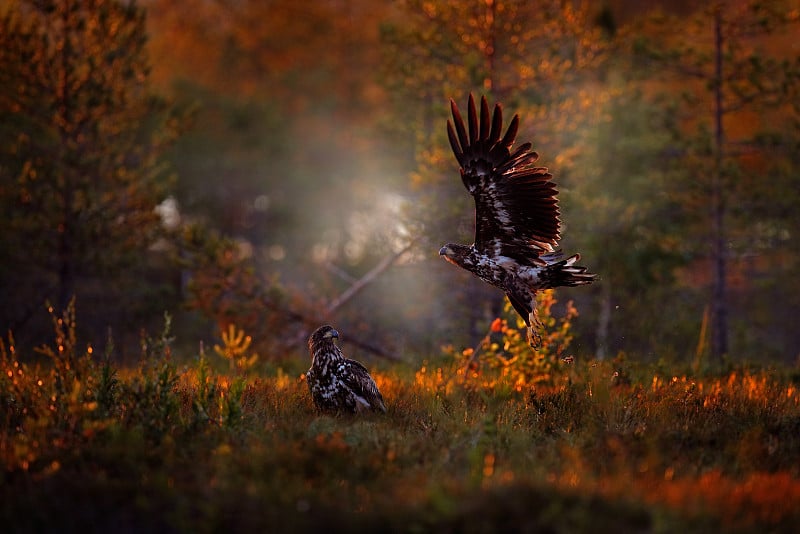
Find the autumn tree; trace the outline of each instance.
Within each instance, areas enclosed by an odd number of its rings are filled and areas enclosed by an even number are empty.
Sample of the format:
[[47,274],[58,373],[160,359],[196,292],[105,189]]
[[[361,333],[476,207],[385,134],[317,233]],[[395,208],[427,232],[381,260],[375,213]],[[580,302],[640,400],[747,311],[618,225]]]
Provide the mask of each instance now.
[[[554,1],[532,3],[516,0],[494,0],[470,2],[405,0],[397,17],[383,24],[385,60],[382,75],[393,105],[396,139],[413,155],[415,170],[411,173],[412,199],[407,218],[417,233],[425,237],[418,242],[420,246],[433,250],[448,239],[470,242],[473,236],[473,222],[471,200],[458,179],[455,166],[445,135],[444,123],[449,112],[448,99],[453,97],[463,109],[468,92],[485,95],[504,104],[507,122],[515,112],[522,116],[519,140],[533,141],[535,149],[544,156],[540,161],[561,176],[574,154],[576,140],[575,129],[579,113],[592,108],[592,91],[587,91],[608,53],[608,43],[587,7]],[[468,311],[473,337],[481,335],[479,321],[499,313],[501,301],[492,289],[462,273],[444,273],[450,282],[441,281],[438,286],[451,288],[453,277],[459,277],[459,293],[441,296],[458,302],[459,308]]]
[[[675,136],[682,149],[681,164],[692,170],[682,198],[684,207],[702,212],[696,232],[703,236],[699,241],[707,244],[710,269],[710,354],[717,363],[730,352],[730,315],[729,290],[731,263],[749,254],[762,254],[752,248],[759,243],[775,243],[774,237],[786,223],[768,215],[787,210],[795,188],[774,165],[777,146],[792,147],[787,137],[796,136],[796,128],[785,122],[792,110],[790,103],[796,101],[800,67],[800,57],[790,58],[780,52],[780,34],[797,25],[798,11],[782,1],[716,1],[708,4],[687,21],[679,22],[670,17],[660,17],[636,43],[637,51],[673,89],[673,94],[678,94]],[[775,188],[764,185],[777,180],[785,185]],[[766,194],[770,189],[785,193]],[[783,121],[785,128],[774,128]]]
[[[128,292],[141,286],[135,278],[150,248],[163,232],[157,205],[165,198],[168,174],[160,157],[182,124],[169,107],[148,90],[149,61],[145,52],[145,11],[132,1],[102,0],[17,1],[7,5],[0,19],[0,114],[3,118],[0,133],[0,201],[3,213],[0,232],[4,244],[2,294],[15,296],[6,302],[4,314],[12,325],[24,320],[26,309],[40,306],[44,298],[63,308],[75,293],[79,298],[91,291],[118,295],[120,281],[126,280]],[[100,280],[116,280],[116,285],[97,285]]]

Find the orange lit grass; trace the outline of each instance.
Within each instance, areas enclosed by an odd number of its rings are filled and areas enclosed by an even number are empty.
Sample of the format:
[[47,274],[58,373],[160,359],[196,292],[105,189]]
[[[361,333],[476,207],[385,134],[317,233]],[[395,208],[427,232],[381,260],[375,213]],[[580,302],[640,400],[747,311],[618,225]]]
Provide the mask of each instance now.
[[800,480],[785,472],[770,473],[756,472],[737,478],[726,475],[716,468],[696,477],[672,478],[669,470],[662,475],[627,471],[620,471],[608,476],[594,479],[590,474],[571,469],[559,474],[550,474],[547,482],[562,491],[595,494],[608,499],[634,502],[640,499],[649,504],[664,507],[682,515],[718,517],[723,526],[745,528],[757,525],[775,525],[800,516]]
[[[301,500],[311,493],[327,503],[343,499],[365,511],[374,506],[421,507],[444,496],[454,502],[466,494],[524,485],[555,494],[597,495],[609,501],[628,502],[669,510],[682,516],[715,517],[724,525],[783,525],[797,517],[800,506],[800,466],[787,456],[798,450],[791,434],[792,422],[800,418],[800,398],[792,381],[767,372],[739,371],[713,378],[643,374],[620,368],[620,362],[576,362],[549,366],[550,381],[519,382],[489,366],[467,366],[459,359],[428,361],[417,369],[370,367],[390,413],[341,418],[315,413],[301,375],[278,370],[230,374],[201,369],[197,361],[179,368],[173,391],[161,391],[159,402],[141,402],[149,390],[135,387],[148,372],[146,366],[119,370],[120,393],[106,414],[101,414],[94,393],[98,368],[88,366],[86,378],[56,387],[56,375],[47,367],[25,367],[11,347],[3,351],[1,385],[30,409],[45,415],[34,419],[21,412],[18,420],[25,432],[8,427],[0,438],[0,455],[5,469],[33,472],[40,478],[76,468],[68,450],[102,451],[114,433],[141,432],[149,428],[150,410],[157,410],[172,393],[179,405],[168,425],[152,427],[170,448],[175,439],[186,439],[182,447],[210,463],[195,476],[211,488],[247,486],[255,493],[273,497],[270,477],[279,476],[281,491]],[[717,425],[726,435],[723,445],[708,442],[709,426]],[[670,440],[689,450],[671,459]],[[691,453],[694,446],[711,458],[706,464]],[[250,477],[254,469],[266,474],[264,479]],[[623,381],[616,378],[627,371],[634,375]],[[785,425],[774,431],[767,424]]]

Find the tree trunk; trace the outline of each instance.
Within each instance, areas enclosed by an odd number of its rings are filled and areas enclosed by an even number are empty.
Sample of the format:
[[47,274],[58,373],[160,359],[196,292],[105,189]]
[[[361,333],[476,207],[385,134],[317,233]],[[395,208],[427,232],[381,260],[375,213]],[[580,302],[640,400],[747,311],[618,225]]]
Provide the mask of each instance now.
[[73,246],[73,238],[71,230],[73,223],[70,219],[69,210],[71,206],[71,191],[67,190],[65,193],[64,221],[60,224],[59,232],[58,251],[58,311],[64,311],[75,293],[75,276]]
[[58,41],[60,49],[57,91],[57,111],[59,118],[57,123],[60,140],[58,155],[61,179],[57,181],[62,203],[58,232],[58,312],[65,310],[74,293],[75,261],[73,227],[74,223],[73,206],[74,198],[72,169],[66,154],[73,138],[74,121],[70,88],[71,65],[70,61],[73,51],[72,43],[67,33],[70,26],[69,14],[73,4],[65,4],[61,12],[61,26]]
[[609,281],[605,280],[600,282],[601,293],[600,306],[600,310],[598,316],[598,321],[596,334],[597,338],[597,345],[595,357],[599,360],[604,360],[608,355],[608,345],[609,329],[611,314],[611,287]]
[[723,61],[722,9],[719,5],[715,11],[714,25],[715,37],[715,85],[714,89],[715,103],[714,111],[715,115],[715,154],[711,196],[712,240],[712,274],[713,286],[712,293],[711,358],[715,364],[719,364],[728,351],[728,335],[726,291],[726,272],[725,229],[724,224],[725,206],[722,170],[724,134],[723,125],[723,114],[724,114],[722,93],[723,75],[722,69]]

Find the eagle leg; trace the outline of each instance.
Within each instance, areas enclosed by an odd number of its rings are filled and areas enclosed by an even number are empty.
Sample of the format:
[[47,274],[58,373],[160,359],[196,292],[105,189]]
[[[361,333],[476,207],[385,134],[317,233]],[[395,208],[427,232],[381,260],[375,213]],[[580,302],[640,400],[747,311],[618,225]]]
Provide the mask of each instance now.
[[535,306],[534,306],[528,317],[528,343],[531,348],[536,349],[540,347],[542,343],[542,337],[541,333],[543,326],[539,320],[537,311]]

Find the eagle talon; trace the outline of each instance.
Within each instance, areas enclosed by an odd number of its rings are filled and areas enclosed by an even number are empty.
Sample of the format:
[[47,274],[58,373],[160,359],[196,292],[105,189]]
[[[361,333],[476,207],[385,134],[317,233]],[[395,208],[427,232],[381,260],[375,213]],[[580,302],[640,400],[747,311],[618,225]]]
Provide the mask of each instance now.
[[541,347],[542,343],[542,338],[541,334],[537,331],[535,331],[533,327],[528,327],[528,340],[529,346],[533,349],[537,349]]

